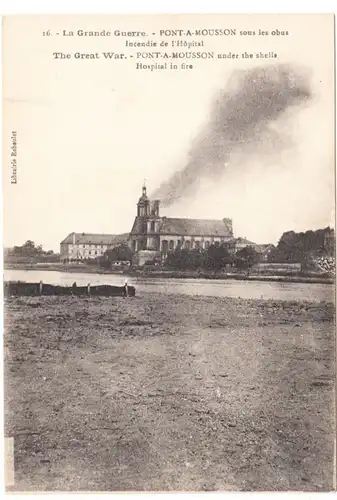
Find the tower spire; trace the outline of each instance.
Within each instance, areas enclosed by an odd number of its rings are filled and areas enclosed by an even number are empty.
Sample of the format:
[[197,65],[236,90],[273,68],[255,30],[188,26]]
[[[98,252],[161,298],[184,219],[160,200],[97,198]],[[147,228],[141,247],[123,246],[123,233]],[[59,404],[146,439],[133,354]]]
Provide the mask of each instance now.
[[145,195],[146,195],[146,179],[144,178],[143,186],[142,190],[142,194]]

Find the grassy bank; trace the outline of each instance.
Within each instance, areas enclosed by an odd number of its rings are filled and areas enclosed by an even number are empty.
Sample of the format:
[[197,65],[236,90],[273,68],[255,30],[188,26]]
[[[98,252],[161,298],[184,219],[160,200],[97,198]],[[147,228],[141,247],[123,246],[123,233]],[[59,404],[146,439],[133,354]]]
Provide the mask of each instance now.
[[87,491],[146,490],[289,490],[322,491],[332,490],[334,424],[333,415],[334,345],[333,304],[145,294],[131,299],[50,297],[11,299],[6,302],[4,349],[5,376],[5,436],[13,436],[15,445],[15,490],[83,490]]
[[154,278],[188,279],[199,279],[218,280],[231,279],[243,281],[262,281],[279,282],[310,283],[333,284],[335,279],[319,273],[285,273],[277,275],[264,273],[244,272],[225,272],[185,271],[168,271],[130,271],[127,275]]

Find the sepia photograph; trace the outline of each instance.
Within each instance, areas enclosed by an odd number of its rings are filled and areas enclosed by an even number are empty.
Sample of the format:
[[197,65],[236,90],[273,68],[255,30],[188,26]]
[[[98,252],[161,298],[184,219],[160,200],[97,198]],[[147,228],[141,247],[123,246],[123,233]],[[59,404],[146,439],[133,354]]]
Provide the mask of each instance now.
[[327,492],[336,491],[335,322],[335,120],[334,16],[330,14],[132,14],[126,15],[16,15],[3,17],[3,267],[4,324],[3,345],[5,489],[7,493],[58,492]]

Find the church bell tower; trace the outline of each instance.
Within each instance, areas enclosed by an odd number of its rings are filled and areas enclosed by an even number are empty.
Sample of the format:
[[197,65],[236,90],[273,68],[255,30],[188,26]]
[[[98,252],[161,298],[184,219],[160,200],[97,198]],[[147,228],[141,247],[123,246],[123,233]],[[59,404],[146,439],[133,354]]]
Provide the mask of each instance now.
[[142,194],[137,203],[137,216],[131,233],[132,239],[132,248],[134,251],[145,250],[158,250],[160,246],[160,241],[159,232],[161,220],[159,214],[159,207],[160,201],[156,200],[150,201],[147,195],[147,191],[145,181],[142,190]]
[[138,203],[137,204],[137,216],[140,217],[147,217],[149,213],[149,200],[147,196],[145,182],[142,188],[142,195],[139,199]]

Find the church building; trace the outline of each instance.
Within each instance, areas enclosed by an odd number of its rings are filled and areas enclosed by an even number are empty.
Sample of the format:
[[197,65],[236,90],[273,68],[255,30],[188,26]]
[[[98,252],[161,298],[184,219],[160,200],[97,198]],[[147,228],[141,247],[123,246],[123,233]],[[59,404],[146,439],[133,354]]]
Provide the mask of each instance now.
[[149,200],[146,192],[146,188],[144,185],[142,189],[142,194],[137,204],[137,212],[128,242],[131,248],[134,252],[147,251],[164,259],[166,258],[168,253],[178,248],[183,249],[207,249],[212,243],[232,241],[233,237],[232,220],[227,218],[220,220],[200,219],[178,218],[171,218],[160,215],[160,200]]

